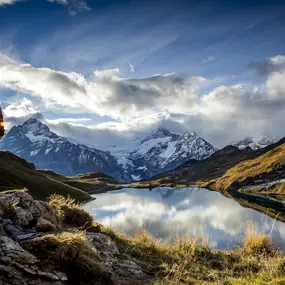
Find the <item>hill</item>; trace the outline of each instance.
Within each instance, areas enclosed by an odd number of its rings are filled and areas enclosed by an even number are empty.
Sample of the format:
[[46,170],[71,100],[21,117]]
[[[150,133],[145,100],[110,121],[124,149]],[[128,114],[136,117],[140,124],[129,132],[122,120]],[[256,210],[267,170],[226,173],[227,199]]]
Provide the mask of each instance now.
[[1,192],[9,190],[27,188],[30,194],[34,197],[38,199],[44,199],[51,195],[51,194],[56,193],[65,196],[69,195],[78,201],[83,201],[90,200],[91,196],[87,193],[79,189],[59,181],[51,178],[36,170],[35,166],[31,163],[30,163],[16,155],[13,154],[7,151],[0,151],[0,190]]
[[274,181],[285,177],[285,144],[282,144],[258,157],[241,162],[236,165],[228,170],[224,175],[217,179],[209,183],[209,186],[218,189],[222,190],[235,189],[241,188],[248,185],[256,185],[260,184]]
[[101,173],[89,172],[91,173],[80,174],[73,176],[64,176],[50,170],[36,170],[39,172],[50,178],[71,186],[82,190],[90,194],[101,193],[99,192],[104,192],[111,189],[121,189],[122,187],[120,183],[115,179],[107,174]]

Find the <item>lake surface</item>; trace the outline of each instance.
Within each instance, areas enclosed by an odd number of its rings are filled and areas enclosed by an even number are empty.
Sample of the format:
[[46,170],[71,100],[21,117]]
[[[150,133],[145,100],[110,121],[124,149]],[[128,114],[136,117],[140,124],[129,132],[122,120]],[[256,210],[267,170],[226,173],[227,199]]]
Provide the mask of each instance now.
[[127,188],[94,195],[97,199],[86,204],[86,208],[98,222],[117,231],[132,235],[136,232],[143,229],[148,231],[154,236],[167,240],[171,240],[187,236],[197,236],[206,237],[209,241],[211,247],[216,248],[229,248],[241,242],[243,235],[246,221],[253,220],[259,230],[269,234],[272,232],[274,244],[285,249],[285,224],[275,220],[266,215],[254,210],[240,206],[235,200],[227,198],[217,192],[213,192],[195,187],[183,188],[184,189],[162,188],[159,187],[151,190]]

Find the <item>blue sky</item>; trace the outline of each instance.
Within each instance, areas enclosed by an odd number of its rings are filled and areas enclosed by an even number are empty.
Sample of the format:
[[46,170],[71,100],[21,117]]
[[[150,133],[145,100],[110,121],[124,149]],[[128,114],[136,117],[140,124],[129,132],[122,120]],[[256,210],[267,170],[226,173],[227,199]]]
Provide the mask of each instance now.
[[[19,122],[29,116],[41,113],[52,127],[60,133],[93,144],[98,136],[112,133],[116,137],[132,137],[162,125],[179,132],[194,130],[218,146],[247,135],[267,132],[276,137],[285,136],[280,128],[271,129],[271,124],[284,124],[284,91],[282,83],[284,60],[285,1],[234,1],[210,0],[206,1],[176,0],[153,1],[63,0],[0,0],[0,70],[0,99],[8,120],[11,124]],[[76,137],[79,129],[89,134],[86,140]],[[228,128],[235,128],[236,132],[230,136]],[[70,118],[69,122],[59,119]]]

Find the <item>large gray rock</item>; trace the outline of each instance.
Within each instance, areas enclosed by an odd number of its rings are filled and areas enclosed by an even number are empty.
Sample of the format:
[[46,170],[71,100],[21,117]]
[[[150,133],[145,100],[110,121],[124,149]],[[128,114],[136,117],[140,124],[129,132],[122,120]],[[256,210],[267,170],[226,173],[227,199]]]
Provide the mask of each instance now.
[[29,225],[29,224],[33,219],[33,215],[27,210],[20,207],[14,207],[15,211],[14,223],[19,226],[24,226],[24,227]]
[[101,233],[97,233],[89,232],[87,234],[93,245],[99,252],[103,258],[107,263],[117,255],[119,254],[119,251],[116,244],[115,243],[110,237]]
[[38,284],[45,285],[62,285],[66,284],[67,276],[63,273],[51,272],[45,271],[39,267],[39,262],[36,257],[25,250],[16,242],[8,237],[2,236],[0,238],[0,285],[34,285]]
[[[0,201],[4,201],[11,204],[15,205],[14,209],[15,213],[13,220],[16,224],[23,226],[27,226],[32,220],[38,220],[41,216],[55,224],[56,220],[56,216],[55,209],[46,202],[35,200],[32,197],[32,196],[25,192],[13,192],[15,193],[0,195]],[[1,211],[0,214],[1,216]]]
[[142,270],[142,269],[138,264],[131,260],[123,260],[113,263],[113,268],[117,275],[133,278],[135,277],[140,278],[145,277],[145,275]]

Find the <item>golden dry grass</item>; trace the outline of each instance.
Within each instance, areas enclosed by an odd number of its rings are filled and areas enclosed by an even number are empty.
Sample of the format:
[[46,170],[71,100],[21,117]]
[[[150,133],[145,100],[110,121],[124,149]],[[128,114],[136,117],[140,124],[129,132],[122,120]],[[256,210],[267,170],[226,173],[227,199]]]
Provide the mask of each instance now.
[[265,153],[265,154],[254,159],[247,160],[242,162],[231,168],[221,177],[211,182],[208,184],[217,189],[226,190],[235,183],[240,183],[250,178],[259,177],[267,174],[273,171],[279,165],[285,162],[285,144],[282,144],[274,149]]
[[192,238],[187,238],[181,239],[169,244],[159,239],[154,238],[144,231],[138,233],[133,237],[118,236],[115,240],[119,243],[123,244],[121,247],[125,253],[142,260],[155,267],[157,272],[155,281],[151,282],[152,285],[170,285],[199,284],[203,285],[210,284],[257,284],[285,284],[285,260],[281,253],[273,248],[271,244],[271,238],[262,233],[257,232],[253,223],[249,222],[246,227],[243,246],[230,250],[211,250],[208,245],[206,239]]
[[58,220],[67,225],[77,227],[83,229],[85,229],[92,226],[93,220],[92,216],[86,211],[85,210],[82,205],[75,202],[75,200],[70,197],[65,197],[58,195],[55,194],[51,196],[50,197],[48,201],[50,205],[56,209],[56,214],[58,218]]
[[53,271],[58,270],[66,273],[69,280],[69,284],[85,285],[90,284],[112,284],[109,275],[99,262],[98,255],[96,250],[86,236],[85,232],[77,232],[73,233],[67,232],[62,232],[64,233],[46,235],[42,237],[30,240],[23,245],[24,248],[36,256],[41,262],[41,266],[47,270]]

